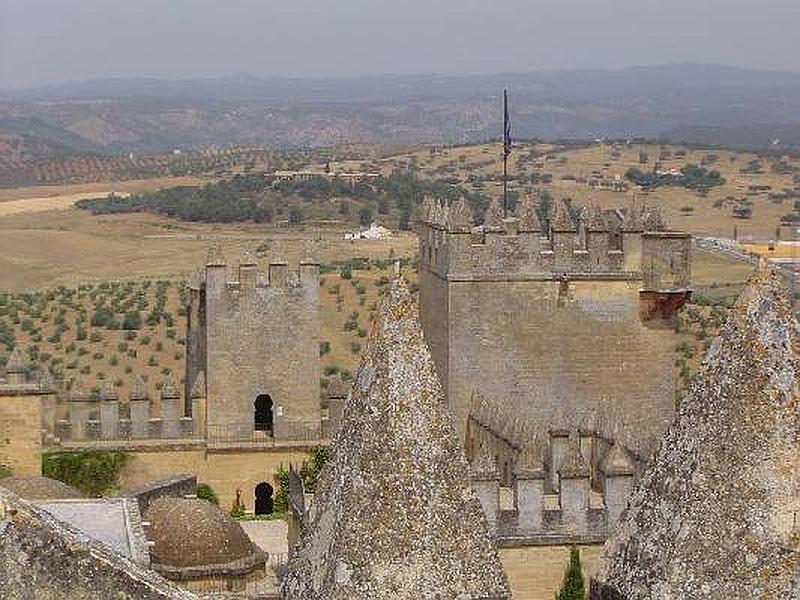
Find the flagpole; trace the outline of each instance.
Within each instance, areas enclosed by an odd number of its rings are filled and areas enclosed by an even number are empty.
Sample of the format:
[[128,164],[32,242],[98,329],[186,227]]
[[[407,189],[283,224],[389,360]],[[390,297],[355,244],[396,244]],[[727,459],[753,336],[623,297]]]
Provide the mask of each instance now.
[[508,155],[507,146],[508,116],[508,107],[507,90],[504,89],[504,113],[503,146],[503,203],[504,217],[507,217],[507,161]]

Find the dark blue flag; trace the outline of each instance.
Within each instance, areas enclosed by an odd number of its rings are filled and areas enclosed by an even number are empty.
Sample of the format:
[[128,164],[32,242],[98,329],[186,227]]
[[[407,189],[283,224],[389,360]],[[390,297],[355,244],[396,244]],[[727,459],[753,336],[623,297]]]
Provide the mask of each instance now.
[[511,129],[508,106],[508,101],[507,90],[504,90],[504,147],[503,149],[505,158],[510,154],[512,148]]

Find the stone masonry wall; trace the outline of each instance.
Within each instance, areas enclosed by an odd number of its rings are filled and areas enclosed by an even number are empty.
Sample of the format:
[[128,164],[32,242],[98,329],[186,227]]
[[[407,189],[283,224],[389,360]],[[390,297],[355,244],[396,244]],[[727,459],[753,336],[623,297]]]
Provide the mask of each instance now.
[[420,287],[425,289],[425,293],[420,293],[420,319],[425,335],[426,342],[430,350],[445,394],[445,398],[449,398],[448,390],[449,344],[449,308],[448,286],[446,282],[434,274],[426,270],[420,270]]
[[[501,560],[511,586],[514,600],[551,600],[560,588],[564,574],[569,562],[569,547],[562,545],[543,545],[541,546],[525,546],[501,547],[499,551]],[[594,573],[599,556],[602,551],[602,544],[580,545],[581,559],[585,581]]]
[[504,402],[508,408],[535,415],[543,426],[556,427],[564,422],[590,418],[593,410],[605,415],[624,414],[627,428],[637,431],[639,440],[625,440],[632,451],[637,452],[650,445],[669,423],[674,407],[674,377],[671,353],[674,342],[672,331],[647,328],[639,320],[639,283],[622,281],[524,282],[485,282],[450,282],[447,309],[449,320],[448,347],[459,350],[448,357],[432,347],[438,364],[445,364],[449,397],[461,424],[465,423],[473,392]]
[[272,450],[253,451],[228,449],[216,451],[201,449],[176,449],[166,448],[129,452],[131,458],[120,474],[120,486],[133,487],[183,472],[196,476],[197,482],[209,484],[217,494],[222,510],[229,511],[234,505],[237,495],[237,490],[241,490],[241,500],[247,510],[254,510],[256,485],[265,481],[278,491],[274,476],[280,466],[294,465],[297,469],[310,455],[311,447],[285,447]]
[[15,393],[6,395],[0,389],[0,463],[11,467],[15,475],[41,475],[42,436],[40,426],[41,418],[41,400],[43,396],[36,394]]
[[299,273],[285,265],[270,265],[270,285],[247,286],[227,282],[227,268],[209,266],[206,287],[207,358],[207,423],[209,438],[241,435],[253,431],[255,398],[261,394],[269,394],[273,401],[274,433],[279,440],[319,436],[320,423],[319,382],[319,299],[318,266],[301,264]]

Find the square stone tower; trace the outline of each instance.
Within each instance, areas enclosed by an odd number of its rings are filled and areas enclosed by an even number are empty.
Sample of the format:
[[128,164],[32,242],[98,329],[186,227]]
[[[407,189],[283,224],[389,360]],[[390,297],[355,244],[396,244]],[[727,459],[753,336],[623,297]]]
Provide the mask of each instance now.
[[[319,265],[305,261],[295,268],[283,261],[272,261],[266,274],[260,276],[255,260],[244,256],[236,270],[230,270],[221,252],[215,248],[209,254],[204,277],[190,286],[186,356],[186,413],[191,414],[191,398],[206,394],[206,436],[209,442],[240,442],[266,440],[313,440],[320,438],[319,363]],[[205,386],[204,390],[195,389],[196,384]]]
[[491,203],[482,228],[472,228],[470,212],[462,200],[449,205],[427,199],[419,228],[421,321],[449,402],[463,433],[472,397],[476,393],[543,427],[563,426],[564,419],[574,422],[604,414],[624,415],[628,426],[637,430],[645,446],[667,426],[674,409],[673,335],[669,326],[673,315],[689,296],[690,235],[665,231],[657,212],[633,206],[624,211],[608,211],[556,202],[546,216],[540,216],[532,197],[521,200],[515,215],[506,218],[498,201]]

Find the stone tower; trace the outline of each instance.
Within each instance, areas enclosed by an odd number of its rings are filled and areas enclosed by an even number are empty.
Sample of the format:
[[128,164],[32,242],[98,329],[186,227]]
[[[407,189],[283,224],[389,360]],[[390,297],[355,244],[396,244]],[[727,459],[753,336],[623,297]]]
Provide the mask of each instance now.
[[[190,285],[189,298],[185,385],[186,413],[191,414],[192,398],[204,397],[206,414],[194,418],[204,423],[209,442],[243,441],[273,438],[277,440],[312,440],[320,437],[319,360],[319,265],[305,261],[295,268],[283,260],[271,260],[267,273],[261,275],[252,257],[244,256],[236,269],[230,269],[219,249],[215,247],[209,254],[204,276]],[[205,390],[197,390],[197,381],[205,382]]]
[[[644,448],[661,434],[671,418],[674,403],[673,338],[667,324],[689,295],[690,235],[664,231],[658,212],[633,205],[625,211],[602,211],[596,207],[578,207],[558,200],[547,214],[541,214],[532,197],[521,199],[515,215],[506,218],[497,199],[488,207],[483,228],[472,228],[470,212],[462,199],[449,205],[428,199],[424,204],[420,226],[420,309],[423,328],[450,405],[463,433],[472,396],[476,392],[548,427],[575,426],[591,413],[624,414],[630,426],[638,431]],[[560,423],[566,415],[572,423]]]
[[393,283],[382,303],[333,444],[331,458],[321,474],[300,549],[290,560],[282,591],[287,600],[457,599],[464,600],[506,600],[512,597],[477,497],[470,488],[468,468],[449,413],[442,405],[442,392],[429,351],[424,342],[414,302],[403,281]]
[[757,273],[737,302],[660,445],[659,450],[630,497],[628,507],[607,544],[591,594],[592,600],[631,600],[641,598],[800,598],[800,395],[797,388],[800,375],[800,326],[792,313],[791,301],[779,274],[766,270]]

